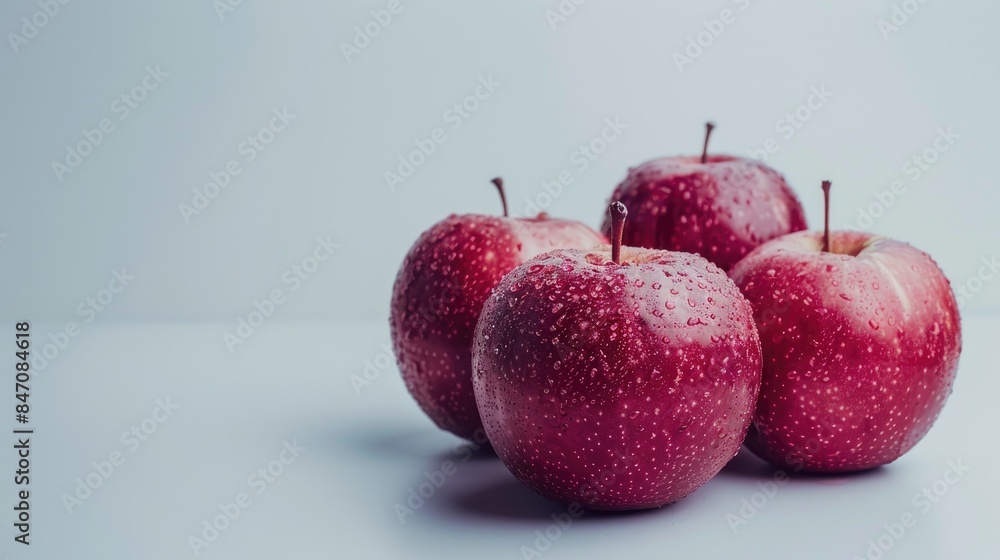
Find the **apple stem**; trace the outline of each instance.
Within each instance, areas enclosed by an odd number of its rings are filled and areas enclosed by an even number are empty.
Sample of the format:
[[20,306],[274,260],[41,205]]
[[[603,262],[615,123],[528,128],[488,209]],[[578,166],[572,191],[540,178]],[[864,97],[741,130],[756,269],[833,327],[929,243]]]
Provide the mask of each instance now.
[[823,252],[830,252],[829,218],[830,202],[830,194],[831,182],[827,180],[823,180],[821,185],[824,193],[824,225],[823,248]]
[[502,178],[496,177],[491,181],[496,187],[499,193],[501,200],[503,209],[503,213],[504,217],[509,217],[508,211],[508,207]]
[[621,260],[620,256],[625,220],[627,216],[627,209],[625,205],[619,201],[615,201],[610,205],[609,210],[612,222],[612,261],[616,264],[621,264]]
[[707,152],[709,141],[710,136],[715,126],[713,122],[706,122],[706,132],[703,147],[703,151],[701,157],[701,163],[706,163],[707,159]]

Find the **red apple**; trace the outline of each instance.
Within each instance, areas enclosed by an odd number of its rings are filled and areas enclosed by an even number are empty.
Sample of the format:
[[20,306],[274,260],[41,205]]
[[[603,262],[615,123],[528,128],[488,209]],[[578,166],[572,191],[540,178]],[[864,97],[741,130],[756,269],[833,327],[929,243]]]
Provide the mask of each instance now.
[[[873,234],[843,231],[832,232],[800,232],[777,239],[756,248],[729,273],[753,307],[763,349],[764,362],[761,393],[747,445],[754,453],[776,465],[816,472],[842,472],[868,469],[894,461],[913,447],[930,429],[951,390],[961,350],[960,318],[950,284],[931,257],[908,244]],[[823,182],[828,197],[829,182]]]
[[487,434],[501,460],[520,481],[547,498],[595,509],[620,510],[658,507],[684,498],[716,474],[737,452],[750,422],[759,385],[761,353],[749,305],[725,273],[699,255],[620,246],[625,207],[617,202],[611,205],[615,228],[612,248],[554,251],[522,264],[505,277],[486,303],[476,331],[473,385]]
[[484,302],[494,287],[507,272],[534,256],[556,248],[584,248],[606,243],[606,239],[582,223],[549,218],[544,214],[529,219],[509,218],[500,178],[494,180],[503,201],[504,216],[471,215],[451,215],[422,234],[405,257],[396,279],[392,297],[390,322],[394,351],[407,388],[427,415],[441,428],[464,438],[473,439],[482,426],[471,384],[471,352],[474,329]]
[[[707,154],[708,140],[714,125],[708,122],[702,156],[698,157],[666,157],[650,161],[630,170],[626,178],[613,193],[612,200],[623,202],[631,211],[630,226],[623,239],[623,245],[690,252],[701,255],[724,270],[728,270],[751,250],[764,242],[788,233],[807,229],[805,215],[798,199],[779,173],[758,161],[730,156]],[[606,219],[602,227],[604,233],[609,235],[611,223]]]

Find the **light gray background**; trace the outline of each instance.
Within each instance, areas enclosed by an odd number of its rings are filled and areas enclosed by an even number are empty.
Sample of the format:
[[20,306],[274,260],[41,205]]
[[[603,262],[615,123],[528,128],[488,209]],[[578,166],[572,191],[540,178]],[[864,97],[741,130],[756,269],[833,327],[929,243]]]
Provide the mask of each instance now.
[[[698,152],[705,119],[717,122],[712,151],[745,155],[773,137],[781,149],[768,159],[796,187],[814,227],[821,225],[821,179],[834,180],[833,225],[853,224],[898,179],[907,186],[869,228],[926,249],[969,295],[963,306],[966,345],[955,391],[936,428],[913,452],[891,466],[860,477],[793,480],[735,534],[726,522],[772,473],[743,459],[676,507],[646,514],[586,517],[564,533],[542,557],[852,558],[912,506],[911,496],[940,480],[950,461],[962,460],[971,470],[885,554],[886,558],[994,558],[998,547],[990,521],[1000,489],[990,466],[996,464],[996,339],[1000,334],[1000,284],[982,264],[998,255],[996,160],[1000,114],[996,109],[999,4],[929,0],[886,38],[878,27],[902,1],[824,3],[777,0],[691,2],[585,1],[553,29],[545,15],[561,2],[408,2],[361,52],[347,60],[341,50],[386,2],[241,2],[220,16],[213,2],[69,2],[15,52],[9,37],[40,9],[36,2],[20,0],[0,5],[2,100],[0,203],[0,339],[13,339],[13,320],[32,320],[35,356],[53,356],[34,370],[34,546],[13,548],[9,515],[0,516],[0,554],[16,558],[195,558],[187,539],[243,490],[249,474],[279,457],[284,442],[296,440],[307,449],[200,558],[518,558],[561,509],[520,487],[495,459],[470,460],[403,525],[393,510],[429,471],[462,457],[416,408],[385,351],[389,295],[398,264],[417,235],[450,212],[499,212],[489,178],[505,176],[514,214],[523,214],[526,200],[545,201],[543,185],[568,169],[574,180],[545,210],[598,226],[608,195],[630,166],[660,155]],[[383,175],[439,126],[449,137],[404,184],[390,190]],[[71,514],[63,499],[113,450],[126,451],[126,462]],[[201,213],[186,221],[178,209],[234,158],[243,170]],[[51,167],[105,117],[116,129],[60,182]],[[282,108],[296,116],[257,159],[246,163],[238,146]],[[132,454],[119,435],[150,417],[156,400],[170,397],[180,407]],[[681,72],[672,58],[726,8],[736,18]],[[443,114],[490,76],[501,84],[456,131]],[[584,170],[570,158],[616,117],[629,128]],[[286,299],[241,345],[224,339],[275,289]],[[916,182],[903,169],[948,128],[960,137]],[[123,121],[112,103],[141,83],[150,66],[168,74]],[[295,291],[284,275],[314,252],[319,237],[340,245]],[[788,139],[777,121],[807,102],[814,87],[834,94]],[[135,278],[119,293],[103,291],[122,268]],[[15,489],[7,482],[0,503],[7,512]],[[7,473],[14,456],[4,452],[0,470]]]
[[[515,214],[564,168],[576,178],[547,211],[598,226],[608,195],[630,166],[660,155],[698,152],[705,119],[718,122],[712,150],[743,155],[773,136],[781,147],[769,160],[797,189],[814,228],[822,217],[819,180],[834,180],[833,224],[852,223],[894,179],[905,179],[908,188],[870,229],[910,242],[934,255],[954,283],[976,275],[981,258],[997,253],[995,156],[1000,150],[1000,112],[994,108],[998,77],[992,64],[1000,43],[994,28],[1000,6],[990,2],[928,2],[886,41],[877,23],[893,14],[890,2],[588,2],[553,30],[545,17],[559,2],[400,2],[403,9],[349,64],[340,50],[385,2],[243,2],[221,17],[208,2],[70,2],[16,54],[6,41],[0,53],[4,79],[0,219],[0,256],[11,273],[0,276],[4,315],[62,319],[108,281],[110,270],[125,267],[138,279],[105,313],[107,319],[235,321],[281,282],[282,272],[311,253],[316,237],[330,235],[341,245],[334,262],[325,264],[280,310],[281,319],[386,318],[394,273],[415,236],[450,212],[499,212],[489,179],[499,173],[506,177]],[[240,142],[266,124],[273,108],[287,106],[296,119],[199,215],[186,224],[178,209],[237,153]],[[383,175],[436,127],[445,128],[449,138],[405,184],[390,192]],[[116,130],[76,169],[58,181],[50,165],[104,117],[114,119]],[[617,117],[630,128],[583,173],[569,162],[575,149],[600,134],[604,120]],[[906,160],[932,144],[939,127],[949,127],[961,137],[917,183],[901,172]],[[736,19],[681,73],[671,57],[727,7]],[[503,85],[456,131],[444,122],[442,113],[474,92],[480,76],[491,76]],[[170,74],[124,121],[111,110],[112,101],[141,82],[149,64]],[[813,85],[835,93],[788,141],[774,128],[778,120],[807,101]],[[22,0],[0,6],[0,31],[17,31],[38,6]],[[1000,290],[989,284],[968,303],[970,309],[1000,309]]]

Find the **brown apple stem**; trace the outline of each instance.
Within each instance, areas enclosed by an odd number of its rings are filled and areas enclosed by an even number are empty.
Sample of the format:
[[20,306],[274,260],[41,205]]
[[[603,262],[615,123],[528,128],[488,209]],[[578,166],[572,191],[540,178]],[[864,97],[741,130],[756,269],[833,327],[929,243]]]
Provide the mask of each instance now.
[[496,177],[491,181],[496,187],[499,193],[501,200],[503,209],[503,213],[504,217],[508,217],[508,207],[502,178]]
[[701,163],[706,163],[707,159],[707,152],[709,141],[710,136],[715,126],[713,122],[706,122],[706,132],[703,146],[703,150],[701,158]]
[[620,256],[625,220],[627,216],[627,208],[620,201],[615,201],[610,205],[609,210],[612,222],[612,261],[616,264],[621,264],[621,260]]
[[824,193],[824,225],[823,248],[823,252],[830,252],[829,220],[830,200],[830,195],[831,181],[826,180],[822,182],[822,189]]

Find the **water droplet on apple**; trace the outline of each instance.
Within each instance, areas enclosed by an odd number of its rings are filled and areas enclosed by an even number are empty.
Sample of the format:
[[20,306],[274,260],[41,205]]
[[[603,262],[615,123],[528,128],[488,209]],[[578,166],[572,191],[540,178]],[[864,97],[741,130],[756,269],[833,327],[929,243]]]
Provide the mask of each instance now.
[[870,319],[868,323],[871,328],[875,330],[879,330],[879,323],[874,319]]

